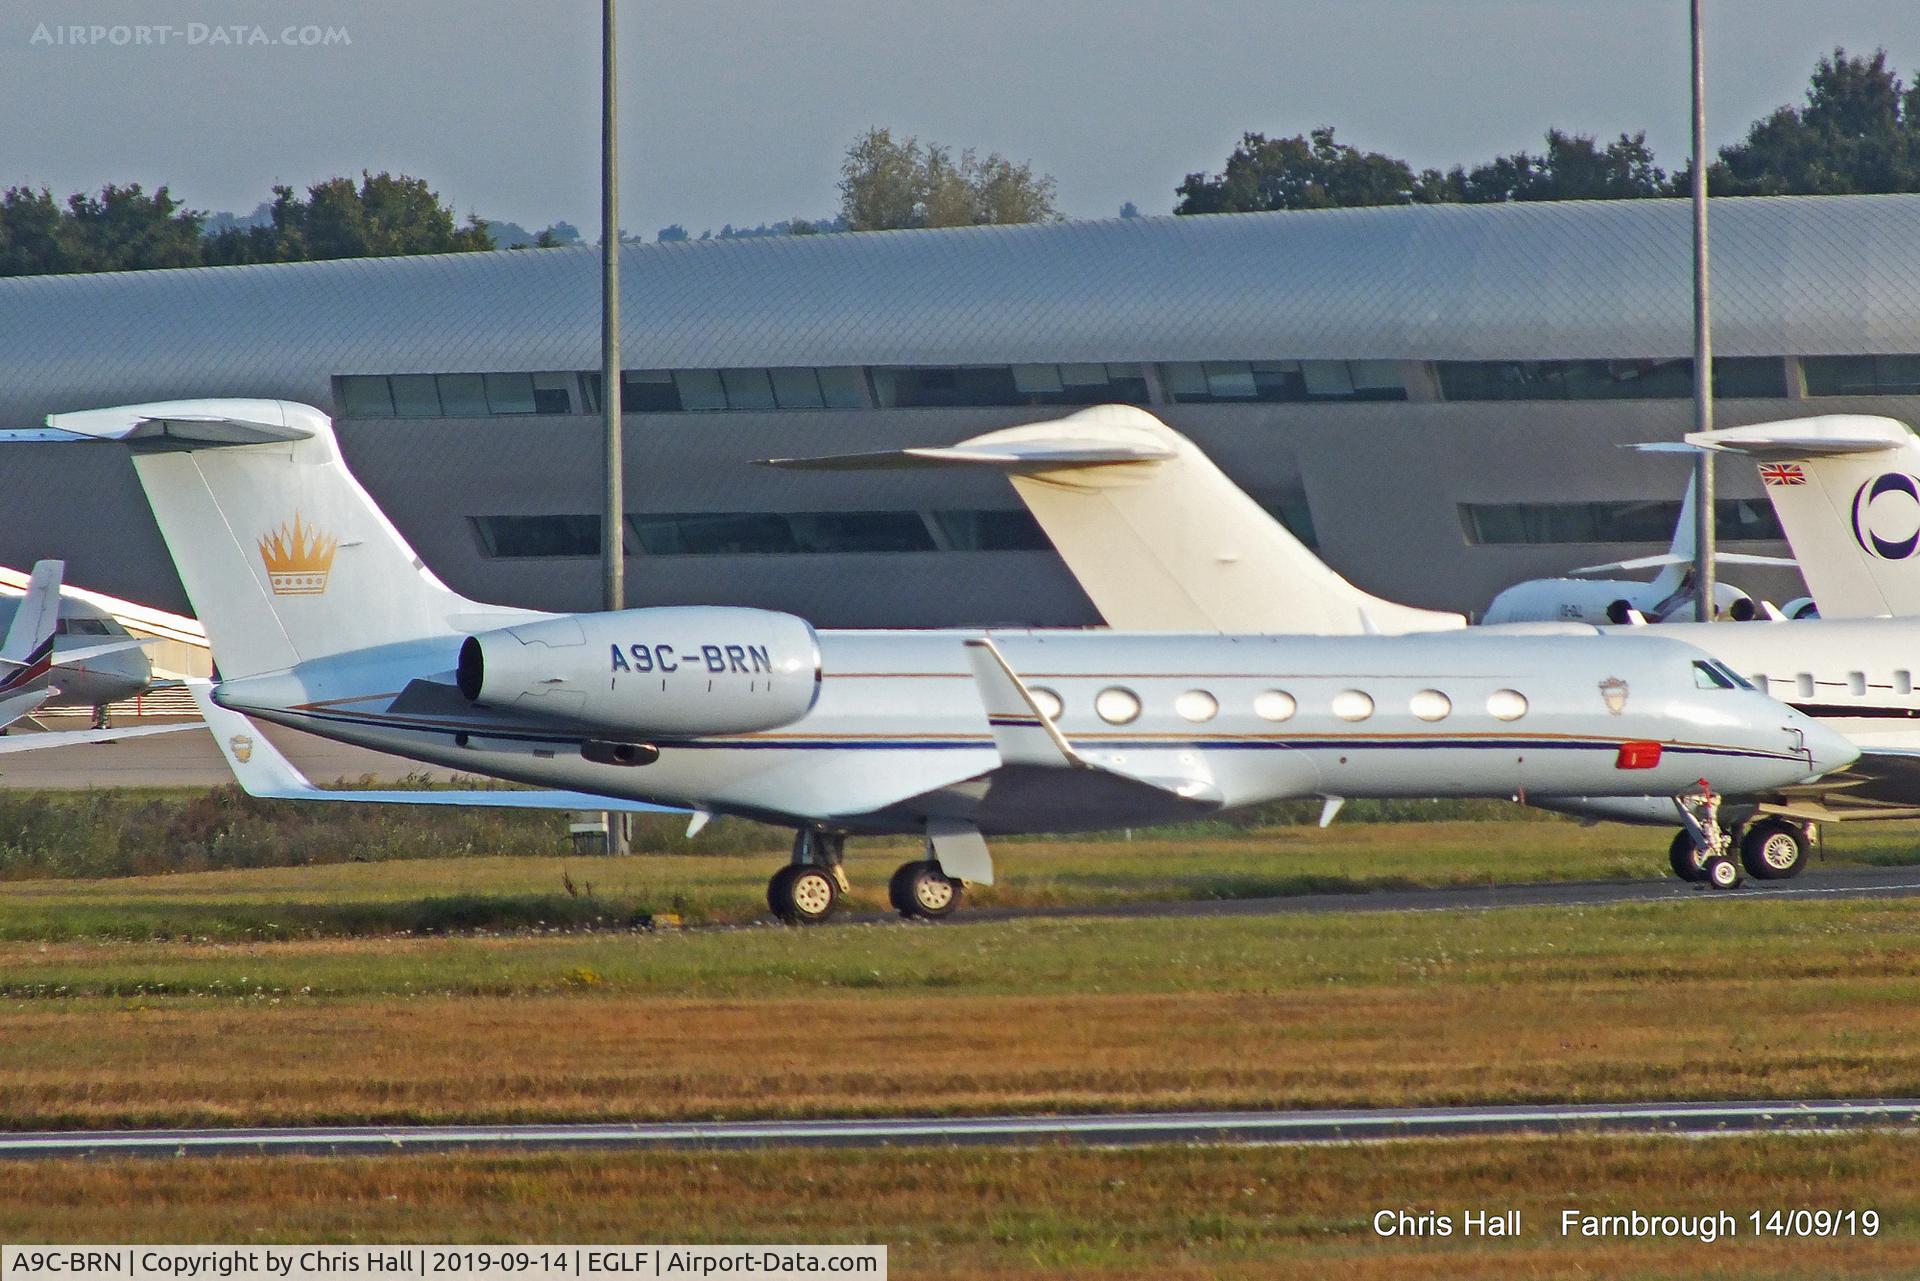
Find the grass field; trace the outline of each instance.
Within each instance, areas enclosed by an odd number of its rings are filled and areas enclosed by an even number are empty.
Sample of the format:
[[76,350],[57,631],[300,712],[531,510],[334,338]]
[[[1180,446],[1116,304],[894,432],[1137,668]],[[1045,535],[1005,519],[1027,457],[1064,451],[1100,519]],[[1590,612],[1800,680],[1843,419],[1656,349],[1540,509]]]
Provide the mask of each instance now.
[[[1920,1138],[1864,1134],[1699,1141],[1604,1138],[1429,1142],[1314,1148],[935,1150],[329,1159],[37,1162],[0,1165],[0,1238],[13,1241],[832,1242],[889,1244],[893,1276],[947,1278],[1242,1278],[1907,1277],[1920,1275],[1920,1187],[1908,1176],[1920,1154]],[[1597,1241],[1560,1236],[1560,1211],[1733,1214],[1741,1235],[1717,1241]],[[1379,1209],[1458,1213],[1469,1208],[1520,1209],[1523,1233],[1515,1240],[1381,1238],[1370,1226]],[[1753,1236],[1747,1212],[1802,1206],[1878,1211],[1882,1227],[1876,1237],[1797,1241]]]
[[[762,853],[651,855],[620,860],[589,857],[473,857],[351,862],[81,880],[50,878],[0,881],[0,939],[153,938],[259,939],[484,929],[621,928],[654,914],[673,913],[690,923],[762,920],[765,880],[785,854],[771,846]],[[1296,826],[1132,840],[997,841],[998,885],[973,892],[974,904],[1008,906],[1247,898],[1291,894],[1540,880],[1654,878],[1665,876],[1665,830],[1548,822],[1414,822]],[[1920,824],[1866,824],[1831,828],[1824,855],[1828,866],[1920,861]],[[886,879],[901,861],[918,856],[912,843],[872,840],[853,843],[847,864],[854,883],[853,910],[884,912]]]
[[0,1115],[12,1127],[116,1124],[643,1118],[1677,1098],[1918,1094],[1920,1083],[1920,904],[1706,899],[1598,909],[1130,920],[1031,920],[948,927],[860,926],[804,931],[765,927],[689,932],[308,940],[274,943],[11,942],[0,945]]

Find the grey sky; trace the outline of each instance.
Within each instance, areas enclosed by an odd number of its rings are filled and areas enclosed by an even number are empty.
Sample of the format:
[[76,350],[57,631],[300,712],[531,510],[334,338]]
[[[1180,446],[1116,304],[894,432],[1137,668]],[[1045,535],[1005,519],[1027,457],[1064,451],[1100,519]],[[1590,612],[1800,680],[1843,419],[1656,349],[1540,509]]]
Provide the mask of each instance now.
[[[1332,122],[1344,141],[1439,166],[1537,146],[1548,124],[1605,136],[1643,127],[1666,168],[1683,159],[1687,128],[1685,0],[1345,0],[1340,4],[1234,0],[1016,0],[654,3],[627,0],[623,12],[623,221],[631,233],[678,221],[692,230],[832,213],[839,154],[869,124],[1023,159],[1058,177],[1061,207],[1072,216],[1111,216],[1125,199],[1162,213],[1186,171],[1217,168],[1243,129],[1289,134]],[[166,182],[195,208],[248,210],[271,186],[384,167],[425,177],[461,211],[538,226],[566,217],[591,235],[597,221],[597,4],[486,0],[99,0],[15,0],[0,17],[1,184],[48,185],[61,194],[114,181]],[[1774,105],[1798,100],[1822,50],[1887,48],[1904,76],[1920,68],[1920,4],[1906,0],[1709,0],[1710,133],[1725,142]],[[351,44],[316,48],[261,48],[192,40],[192,25],[258,24],[274,39],[289,22],[346,28]],[[167,45],[46,44],[69,24],[169,27]]]

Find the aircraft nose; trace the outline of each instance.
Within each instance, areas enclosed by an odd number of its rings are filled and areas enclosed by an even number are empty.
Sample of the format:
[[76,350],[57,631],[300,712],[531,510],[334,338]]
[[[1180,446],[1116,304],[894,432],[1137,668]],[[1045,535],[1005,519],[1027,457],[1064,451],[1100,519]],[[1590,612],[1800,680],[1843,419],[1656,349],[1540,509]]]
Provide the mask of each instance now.
[[1842,769],[1851,764],[1861,755],[1858,745],[1840,733],[1809,717],[1796,714],[1795,723],[1788,727],[1804,735],[1806,748],[1811,758],[1814,774],[1822,775]]

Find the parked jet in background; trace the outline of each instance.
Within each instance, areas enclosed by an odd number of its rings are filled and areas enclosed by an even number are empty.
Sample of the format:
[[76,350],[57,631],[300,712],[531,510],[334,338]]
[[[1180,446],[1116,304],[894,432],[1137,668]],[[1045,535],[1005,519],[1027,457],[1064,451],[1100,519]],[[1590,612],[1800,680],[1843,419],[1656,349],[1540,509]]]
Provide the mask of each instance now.
[[987,834],[1100,828],[1171,821],[1284,798],[1368,796],[1664,796],[1727,884],[1739,877],[1698,794],[1702,777],[1721,793],[1777,801],[1855,758],[1853,745],[1753,690],[1693,649],[1655,639],[1447,634],[1334,638],[1093,632],[818,632],[796,616],[743,608],[665,607],[553,616],[471,602],[440,584],[346,469],[326,415],[286,402],[213,400],[131,406],[50,417],[48,427],[72,440],[124,440],[224,676],[212,699],[227,710],[477,774],[603,796],[747,817],[797,828],[792,861],[769,882],[769,905],[785,920],[819,920],[847,888],[840,852],[849,833],[923,833],[929,856],[898,869],[889,896],[903,914],[945,916],[967,882],[993,882]]
[[[1481,624],[1568,621],[1594,624],[1643,622],[1690,621],[1694,618],[1694,573],[1696,537],[1693,488],[1689,483],[1683,491],[1681,508],[1668,552],[1575,569],[1573,575],[1606,574],[1658,568],[1659,574],[1649,581],[1575,577],[1532,579],[1514,585],[1498,592],[1480,619]],[[1737,621],[1749,621],[1767,611],[1745,592],[1726,581],[1715,581],[1715,615]],[[1795,566],[1793,559],[1719,551],[1714,558],[1720,564],[1783,567]]]
[[[24,595],[15,603],[0,648],[0,733],[46,706],[70,697],[69,690],[79,687],[93,693],[107,690],[113,678],[100,675],[101,669],[123,668],[126,654],[138,651],[139,642],[126,637],[60,646],[56,634],[62,611],[61,582],[65,564],[54,559],[35,563]],[[0,738],[0,754],[174,732],[196,727],[188,724],[113,730],[103,728]]]

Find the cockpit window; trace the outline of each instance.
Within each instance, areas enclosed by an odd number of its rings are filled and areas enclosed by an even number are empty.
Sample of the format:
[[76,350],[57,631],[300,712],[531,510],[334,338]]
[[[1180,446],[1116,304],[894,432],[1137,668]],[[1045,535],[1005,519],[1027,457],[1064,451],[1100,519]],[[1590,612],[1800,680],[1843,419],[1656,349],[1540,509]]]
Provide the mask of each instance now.
[[1726,664],[1718,660],[1711,660],[1715,669],[1727,677],[1734,683],[1735,687],[1748,690],[1755,690],[1756,686]]
[[79,617],[57,619],[55,629],[56,634],[84,636],[103,636],[112,635],[108,620],[94,618]]
[[1724,671],[1716,664],[1705,661],[1695,661],[1693,665],[1695,687],[1702,689],[1734,689],[1745,683],[1730,673]]

